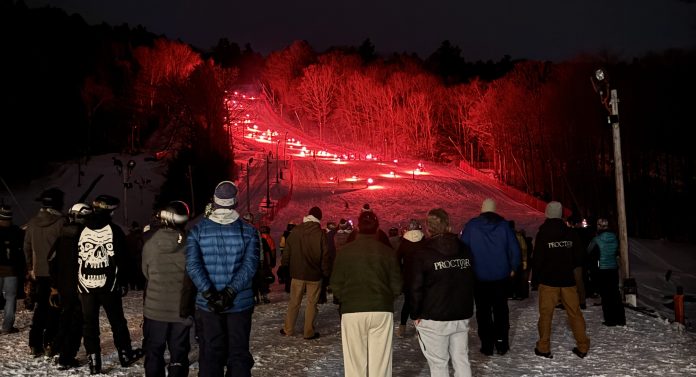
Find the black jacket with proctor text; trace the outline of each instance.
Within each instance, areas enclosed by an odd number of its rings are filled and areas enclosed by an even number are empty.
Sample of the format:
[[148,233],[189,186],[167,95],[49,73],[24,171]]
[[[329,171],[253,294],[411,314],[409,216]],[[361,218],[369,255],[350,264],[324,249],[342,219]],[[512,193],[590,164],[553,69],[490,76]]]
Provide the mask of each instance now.
[[421,249],[412,254],[411,258],[407,258],[405,268],[405,283],[412,307],[411,319],[425,319],[439,321],[450,321],[467,319],[472,316],[474,307],[473,288],[475,276],[472,266],[472,257],[470,249],[458,239],[457,235],[450,233],[436,235],[424,240]]
[[574,274],[574,268],[582,265],[584,250],[580,243],[577,233],[567,226],[562,219],[546,219],[539,229],[534,244],[533,272],[539,284],[555,287],[571,287],[576,285]]

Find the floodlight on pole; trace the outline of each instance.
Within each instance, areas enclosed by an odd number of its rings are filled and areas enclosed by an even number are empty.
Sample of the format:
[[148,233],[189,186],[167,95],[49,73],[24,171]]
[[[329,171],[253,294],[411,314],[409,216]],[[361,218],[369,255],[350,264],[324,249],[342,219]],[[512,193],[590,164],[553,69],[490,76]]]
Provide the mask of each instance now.
[[618,98],[618,93],[616,89],[611,89],[609,83],[606,71],[602,69],[596,69],[591,81],[596,92],[600,95],[600,99],[609,113],[608,122],[612,127],[615,173],[617,215],[618,219],[619,248],[621,261],[621,271],[624,282],[624,289],[626,292],[626,302],[634,307],[637,306],[636,294],[635,289],[632,291],[625,289],[630,285],[635,288],[635,281],[630,276],[628,249],[627,222],[626,217],[624,187],[623,178],[623,167],[621,149],[621,143],[619,123]]

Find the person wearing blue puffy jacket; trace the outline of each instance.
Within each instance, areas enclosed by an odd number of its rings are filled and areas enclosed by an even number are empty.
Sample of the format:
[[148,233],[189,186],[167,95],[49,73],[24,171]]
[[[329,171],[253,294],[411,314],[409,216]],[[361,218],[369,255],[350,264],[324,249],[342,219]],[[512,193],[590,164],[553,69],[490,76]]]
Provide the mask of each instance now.
[[507,300],[507,290],[509,280],[519,268],[521,261],[521,254],[519,244],[513,231],[506,220],[496,212],[496,202],[488,198],[483,201],[480,215],[467,222],[460,234],[461,241],[469,247],[473,255],[473,265],[476,278],[474,294],[479,337],[481,341],[481,347],[480,352],[488,356],[492,355],[494,346],[498,354],[503,355],[509,350],[509,310]]
[[192,228],[189,232],[186,243],[186,269],[197,290],[195,317],[200,350],[199,359],[199,377],[220,377],[224,375],[246,377],[250,376],[254,361],[249,349],[252,315],[254,308],[254,297],[252,287],[252,282],[258,267],[260,250],[258,232],[253,226],[242,220],[236,210],[238,188],[232,181],[224,181],[219,183],[215,189],[211,213]]

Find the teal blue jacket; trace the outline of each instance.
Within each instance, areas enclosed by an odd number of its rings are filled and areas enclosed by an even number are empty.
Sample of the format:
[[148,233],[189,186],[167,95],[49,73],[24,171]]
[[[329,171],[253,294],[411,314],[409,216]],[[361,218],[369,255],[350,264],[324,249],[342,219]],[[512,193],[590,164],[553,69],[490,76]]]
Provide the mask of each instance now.
[[595,237],[594,237],[588,246],[588,252],[592,252],[595,248],[599,248],[599,260],[598,265],[599,269],[618,269],[618,264],[617,260],[619,244],[618,240],[615,234],[609,231],[602,231]]

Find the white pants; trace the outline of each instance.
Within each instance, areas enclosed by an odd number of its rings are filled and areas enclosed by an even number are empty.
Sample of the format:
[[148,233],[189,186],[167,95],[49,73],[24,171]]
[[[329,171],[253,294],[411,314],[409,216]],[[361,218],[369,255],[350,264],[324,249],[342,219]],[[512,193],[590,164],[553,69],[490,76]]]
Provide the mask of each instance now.
[[448,363],[451,358],[456,377],[472,377],[471,368],[468,356],[468,341],[469,319],[464,320],[450,321],[444,321],[422,320],[416,327],[418,334],[420,347],[428,362],[431,377],[449,377],[449,367]]
[[392,349],[393,327],[393,312],[360,312],[343,314],[341,318],[342,345],[343,353],[345,377],[392,377]]

